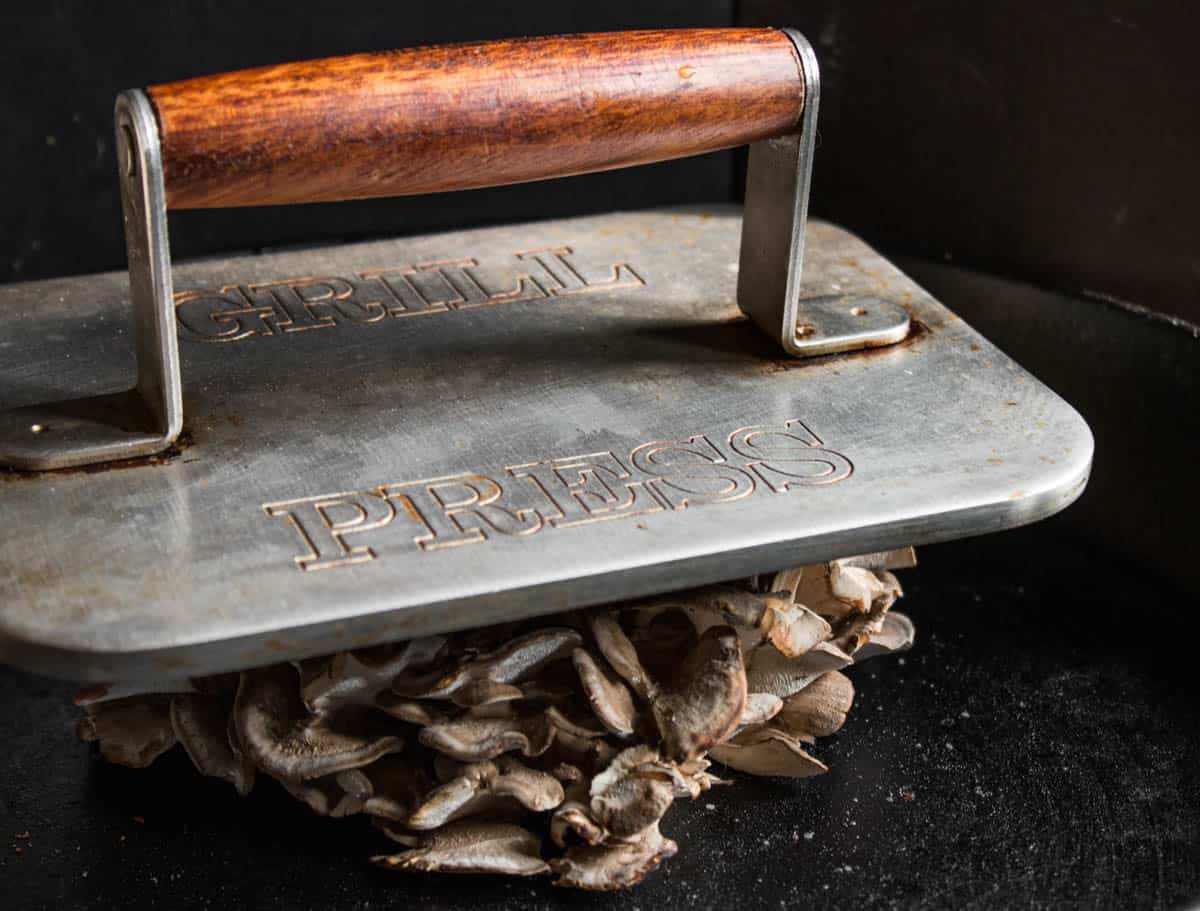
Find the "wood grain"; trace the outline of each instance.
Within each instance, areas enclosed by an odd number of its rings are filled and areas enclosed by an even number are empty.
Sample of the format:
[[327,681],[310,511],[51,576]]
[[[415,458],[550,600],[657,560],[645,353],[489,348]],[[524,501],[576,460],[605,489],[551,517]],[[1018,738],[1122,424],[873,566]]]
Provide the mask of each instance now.
[[168,204],[174,209],[296,203],[410,194],[498,185],[610,169],[718,150],[785,133],[796,126],[805,101],[802,70],[790,38],[776,29],[710,29],[603,33],[431,47],[279,65],[155,86],[147,90],[159,116]]

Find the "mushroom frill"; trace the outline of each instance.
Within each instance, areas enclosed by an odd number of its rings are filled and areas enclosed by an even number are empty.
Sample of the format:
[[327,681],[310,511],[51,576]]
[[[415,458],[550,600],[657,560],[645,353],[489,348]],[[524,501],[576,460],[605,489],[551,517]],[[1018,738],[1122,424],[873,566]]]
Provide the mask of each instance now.
[[804,777],[827,771],[809,747],[843,727],[855,690],[843,671],[858,660],[911,647],[914,625],[891,608],[902,592],[892,570],[915,565],[911,548],[806,566],[733,584],[686,591],[633,603],[421,639],[200,679],[171,681],[152,693],[130,686],[83,693],[76,700],[87,709],[77,729],[110,762],[142,768],[179,743],[201,774],[228,781],[243,796],[264,779],[272,779],[320,816],[366,815],[399,849],[372,859],[389,870],[549,875],[557,885],[604,891],[633,886],[679,849],[659,825],[675,799],[693,799],[721,782],[711,763],[754,775]]

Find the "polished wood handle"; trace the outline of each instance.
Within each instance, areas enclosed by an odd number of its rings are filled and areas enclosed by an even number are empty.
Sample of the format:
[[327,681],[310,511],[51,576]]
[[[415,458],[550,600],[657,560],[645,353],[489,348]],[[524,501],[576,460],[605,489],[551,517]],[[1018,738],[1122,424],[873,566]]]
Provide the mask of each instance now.
[[147,90],[158,117],[169,208],[197,208],[297,203],[412,194],[514,183],[622,167],[730,148],[794,130],[804,106],[805,82],[799,59],[789,36],[776,29],[699,29],[603,33],[430,47],[278,65],[154,86]]

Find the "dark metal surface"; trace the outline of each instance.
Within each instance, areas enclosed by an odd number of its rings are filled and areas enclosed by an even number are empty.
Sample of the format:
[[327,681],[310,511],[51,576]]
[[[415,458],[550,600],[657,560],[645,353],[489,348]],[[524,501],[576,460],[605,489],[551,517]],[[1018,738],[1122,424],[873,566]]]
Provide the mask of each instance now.
[[0,886],[8,908],[106,909],[124,906],[188,908],[551,908],[565,905],[612,908],[993,908],[1168,909],[1200,894],[1200,711],[1191,663],[1196,634],[1196,601],[1152,582],[1120,556],[1096,549],[1054,520],[1029,529],[924,549],[919,569],[906,574],[906,608],[918,623],[918,645],[903,661],[878,658],[854,670],[858,701],[843,732],[815,749],[833,770],[821,778],[798,782],[746,779],[672,808],[663,826],[681,852],[632,894],[609,897],[561,892],[540,881],[390,875],[369,867],[365,857],[388,846],[362,819],[318,820],[268,782],[244,801],[224,784],[199,778],[178,749],[146,772],[108,767],[73,738],[68,686],[0,670],[0,736],[7,752],[0,784]]

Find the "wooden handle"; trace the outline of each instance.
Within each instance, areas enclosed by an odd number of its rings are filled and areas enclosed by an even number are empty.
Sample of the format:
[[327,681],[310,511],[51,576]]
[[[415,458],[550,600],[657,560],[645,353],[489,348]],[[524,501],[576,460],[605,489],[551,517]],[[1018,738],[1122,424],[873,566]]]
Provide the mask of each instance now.
[[728,148],[789,132],[798,122],[806,96],[803,72],[791,39],[776,29],[705,29],[605,33],[430,47],[272,66],[154,86],[147,90],[158,115],[169,208],[195,208],[298,203],[411,194],[497,185],[617,168]]

